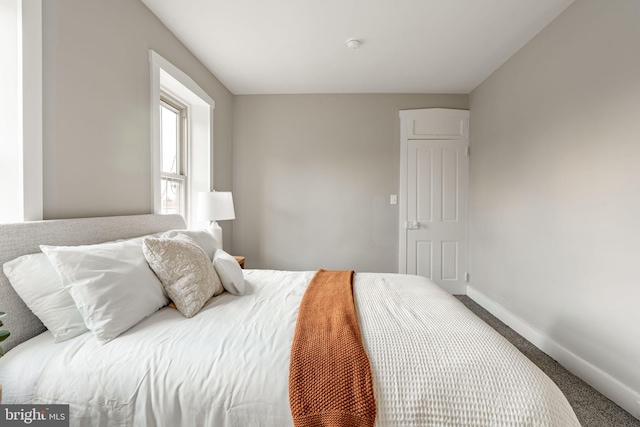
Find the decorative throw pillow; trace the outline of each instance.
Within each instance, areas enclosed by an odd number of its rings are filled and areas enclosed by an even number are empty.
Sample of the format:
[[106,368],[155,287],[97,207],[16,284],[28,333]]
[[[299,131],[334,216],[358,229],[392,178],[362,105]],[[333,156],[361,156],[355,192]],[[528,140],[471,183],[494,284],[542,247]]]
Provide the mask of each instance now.
[[177,309],[186,317],[193,317],[212,296],[219,295],[224,290],[210,259],[201,247],[191,238],[179,233],[175,238],[154,238],[148,237],[143,240],[143,252],[150,266],[159,278]]
[[220,247],[218,242],[210,232],[206,230],[171,230],[161,234],[160,237],[167,238],[173,238],[180,234],[182,234],[193,239],[205,252],[212,262],[215,253]]
[[244,295],[245,291],[244,280],[244,276],[241,268],[235,258],[222,250],[217,250],[214,256],[213,264],[224,287],[229,293],[236,295]]
[[54,342],[61,342],[79,335],[88,330],[82,316],[69,293],[64,288],[59,275],[44,253],[37,253],[22,256],[4,264],[3,270],[16,292],[30,309],[42,322],[54,337]]
[[82,316],[86,325],[95,335],[101,344],[105,344],[164,306],[168,303],[164,288],[146,261],[142,249],[142,237],[133,239],[92,245],[76,246],[44,246],[40,247],[59,274],[64,288],[69,292]]

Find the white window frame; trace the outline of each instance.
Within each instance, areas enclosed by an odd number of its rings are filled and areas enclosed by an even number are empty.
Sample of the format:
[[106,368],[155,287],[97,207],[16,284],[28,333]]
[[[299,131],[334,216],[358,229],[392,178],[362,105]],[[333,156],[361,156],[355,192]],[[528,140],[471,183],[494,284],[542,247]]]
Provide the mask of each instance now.
[[[160,105],[171,110],[177,114],[179,118],[179,128],[176,173],[167,172],[161,169],[161,179],[171,180],[180,182],[182,190],[180,194],[179,207],[179,211],[185,218],[189,218],[189,199],[187,195],[187,191],[189,183],[189,149],[190,143],[189,139],[188,118],[189,107],[179,100],[165,92],[161,92]],[[163,152],[161,148],[161,165],[165,162],[162,158]]]
[[155,213],[161,213],[161,174],[160,107],[161,92],[165,92],[182,101],[188,108],[189,147],[187,161],[189,165],[189,175],[187,186],[186,195],[188,206],[185,218],[190,228],[206,228],[209,223],[197,219],[195,215],[196,211],[194,203],[197,199],[197,193],[202,191],[207,192],[213,188],[213,176],[212,172],[213,158],[213,114],[215,106],[214,100],[187,75],[156,52],[150,49],[149,54],[151,77],[151,100],[150,104],[151,116],[151,185],[152,195],[150,203],[151,211]]
[[0,128],[0,139],[5,143],[14,143],[17,145],[2,150],[3,154],[9,153],[18,166],[10,172],[6,170],[0,173],[0,178],[4,185],[12,186],[16,190],[11,198],[5,198],[3,202],[8,204],[2,212],[2,222],[15,222],[43,220],[43,124],[42,47],[42,0],[10,0],[16,2],[12,5],[15,12],[16,26],[6,30],[17,32],[16,57],[5,59],[16,66],[17,86],[14,90],[8,89],[9,93],[2,93],[4,107],[12,109],[13,123],[6,126],[3,122]]

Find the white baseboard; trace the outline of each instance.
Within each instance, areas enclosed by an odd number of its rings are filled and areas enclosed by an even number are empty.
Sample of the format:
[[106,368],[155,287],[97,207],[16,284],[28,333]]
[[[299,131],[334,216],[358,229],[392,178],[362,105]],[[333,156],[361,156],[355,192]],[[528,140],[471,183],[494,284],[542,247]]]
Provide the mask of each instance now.
[[630,388],[621,382],[562,346],[528,324],[471,286],[467,286],[467,295],[473,300],[500,320],[506,324],[560,364],[638,419],[640,419],[640,393]]

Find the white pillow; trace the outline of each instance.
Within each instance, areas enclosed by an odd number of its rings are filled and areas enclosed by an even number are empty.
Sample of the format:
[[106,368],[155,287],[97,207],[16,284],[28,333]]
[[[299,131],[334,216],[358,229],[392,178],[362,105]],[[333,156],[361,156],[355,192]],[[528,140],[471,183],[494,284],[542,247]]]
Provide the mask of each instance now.
[[213,263],[216,270],[225,289],[230,293],[236,295],[244,295],[245,291],[244,278],[242,270],[235,258],[222,250],[217,250],[214,256]]
[[59,275],[44,253],[37,253],[22,256],[4,264],[3,269],[6,276],[17,293],[29,308],[42,322],[54,337],[54,342],[61,342],[79,335],[88,330],[82,316],[68,292],[64,289]]
[[63,286],[70,294],[83,317],[85,324],[95,335],[100,343],[104,344],[113,339],[168,303],[168,299],[160,282],[145,260],[142,250],[142,237],[133,239],[92,245],[76,246],[40,246],[60,276]]
[[163,238],[173,238],[180,234],[182,234],[194,240],[205,252],[212,262],[216,250],[220,249],[219,244],[213,235],[208,230],[171,230],[159,235]]
[[150,266],[159,278],[177,309],[186,317],[193,317],[212,296],[219,295],[224,290],[211,261],[199,245],[192,239],[182,234],[178,234],[175,238],[158,238],[148,237],[143,240],[143,252]]

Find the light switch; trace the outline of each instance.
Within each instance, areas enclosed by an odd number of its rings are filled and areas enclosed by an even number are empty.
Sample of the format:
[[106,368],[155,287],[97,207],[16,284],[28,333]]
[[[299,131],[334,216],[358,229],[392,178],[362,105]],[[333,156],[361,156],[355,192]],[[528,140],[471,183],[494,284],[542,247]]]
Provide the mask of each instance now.
[[393,194],[391,195],[390,196],[390,204],[393,205],[397,205],[397,195]]

